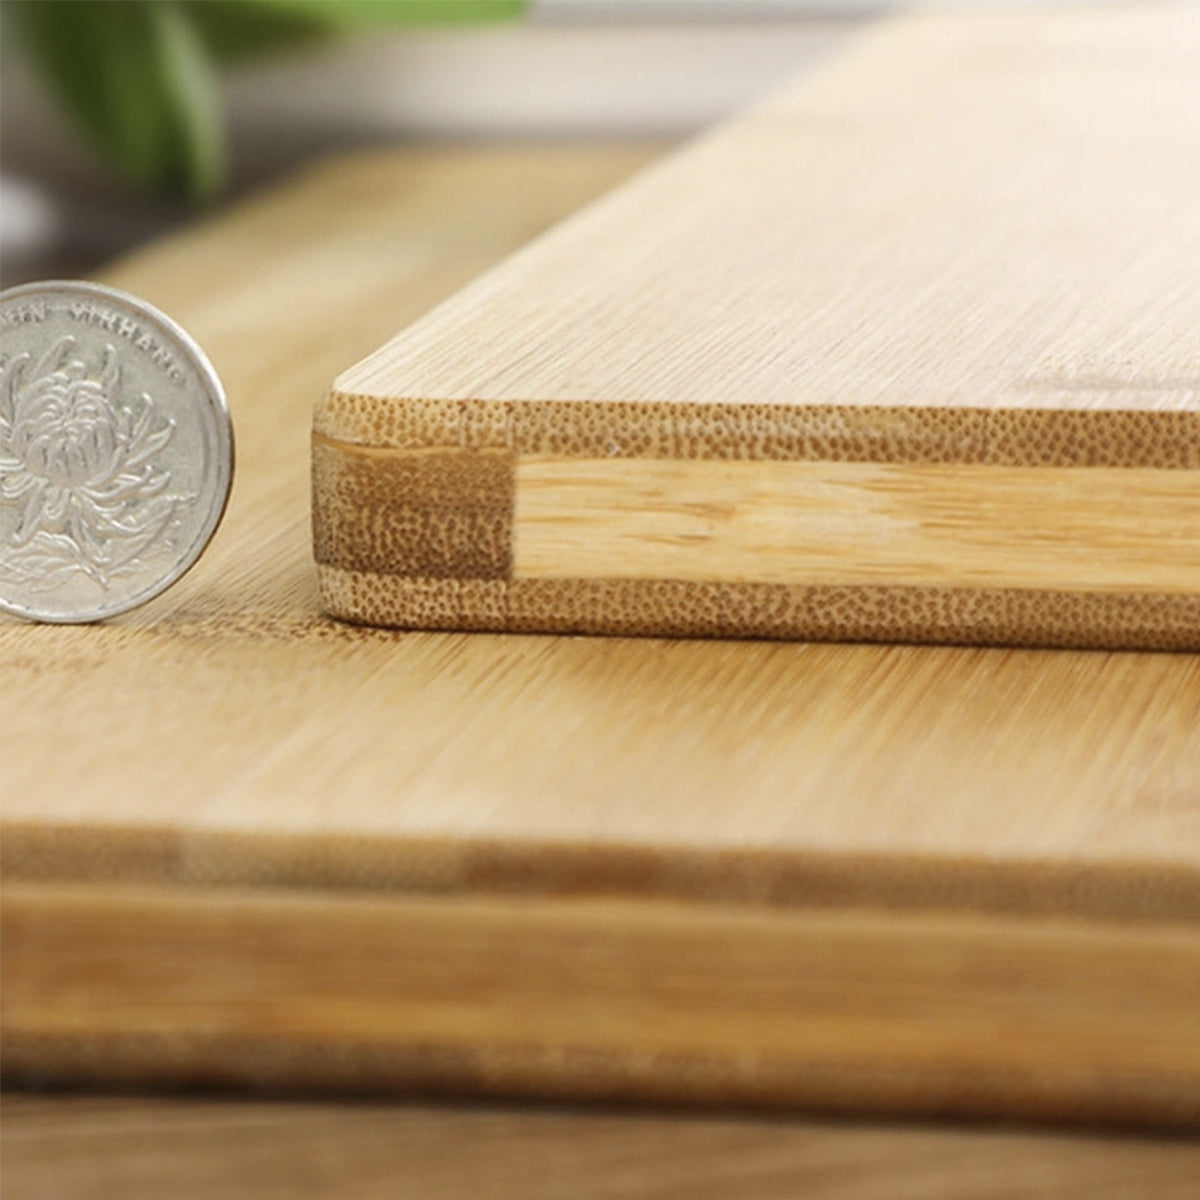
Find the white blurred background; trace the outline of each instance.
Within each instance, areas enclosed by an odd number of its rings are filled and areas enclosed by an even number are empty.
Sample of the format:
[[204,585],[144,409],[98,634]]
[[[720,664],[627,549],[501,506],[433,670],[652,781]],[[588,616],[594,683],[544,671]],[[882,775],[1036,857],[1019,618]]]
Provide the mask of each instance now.
[[[863,25],[901,6],[893,0],[534,0],[525,16],[511,23],[375,31],[300,49],[282,50],[226,71],[220,84],[230,153],[230,196],[271,177],[310,157],[363,143],[430,138],[559,138],[608,135],[680,138],[702,128],[821,60]],[[0,268],[4,283],[83,272],[191,214],[115,184],[44,93],[28,64],[12,51],[6,36],[0,78]],[[942,8],[979,0],[942,0]]]

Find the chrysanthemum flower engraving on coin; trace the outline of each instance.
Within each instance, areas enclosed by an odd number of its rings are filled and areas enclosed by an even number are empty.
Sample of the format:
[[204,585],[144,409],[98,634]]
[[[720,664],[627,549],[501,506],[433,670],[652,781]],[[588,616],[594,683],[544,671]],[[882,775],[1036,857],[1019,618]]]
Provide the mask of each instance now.
[[158,540],[169,540],[177,522],[178,508],[192,498],[170,493],[170,472],[155,467],[154,458],[171,440],[174,424],[162,417],[148,392],[135,399],[121,395],[116,347],[106,344],[102,363],[97,368],[77,357],[77,341],[69,336],[59,339],[35,365],[29,353],[17,355],[0,374],[0,503],[22,505],[22,515],[9,545],[0,549],[0,572],[14,575],[39,592],[57,587],[80,571],[105,588],[113,577],[141,567],[140,553]]
[[0,610],[32,620],[87,623],[122,613],[154,597],[177,581],[200,556],[222,517],[232,478],[232,430],[221,384],[203,352],[182,328],[151,305],[114,289],[82,280],[26,284],[0,293]]

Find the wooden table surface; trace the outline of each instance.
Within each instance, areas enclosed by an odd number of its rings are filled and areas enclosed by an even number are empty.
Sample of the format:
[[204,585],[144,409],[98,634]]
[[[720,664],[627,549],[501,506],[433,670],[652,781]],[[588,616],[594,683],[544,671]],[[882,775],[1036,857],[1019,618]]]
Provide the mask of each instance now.
[[298,1196],[337,1200],[809,1200],[1195,1200],[1200,1174],[1200,1143],[1188,1139],[963,1125],[882,1124],[720,1114],[367,1101],[354,1103],[173,1097],[7,1095],[0,1109],[5,1200],[291,1200]]

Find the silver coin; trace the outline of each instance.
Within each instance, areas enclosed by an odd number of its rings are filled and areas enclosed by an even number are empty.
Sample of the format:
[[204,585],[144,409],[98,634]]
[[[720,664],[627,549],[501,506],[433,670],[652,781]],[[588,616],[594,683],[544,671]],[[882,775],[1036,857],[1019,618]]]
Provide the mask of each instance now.
[[177,581],[200,556],[221,521],[231,484],[233,459],[232,431],[223,389],[207,357],[181,327],[150,305],[121,291],[88,282],[56,281],[27,284],[0,292],[0,609],[29,619],[52,622],[90,622],[124,612],[156,596]]

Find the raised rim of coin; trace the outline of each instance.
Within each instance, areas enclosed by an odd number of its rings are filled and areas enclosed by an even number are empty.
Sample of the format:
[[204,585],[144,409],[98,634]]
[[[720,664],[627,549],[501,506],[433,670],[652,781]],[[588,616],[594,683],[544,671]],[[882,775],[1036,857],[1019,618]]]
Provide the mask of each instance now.
[[232,422],[224,388],[209,358],[197,342],[178,322],[150,303],[119,288],[87,280],[46,279],[28,282],[0,290],[0,303],[50,292],[66,292],[110,302],[128,310],[168,336],[174,342],[199,380],[212,410],[219,444],[218,471],[211,508],[187,548],[168,573],[157,576],[139,591],[80,613],[45,612],[32,605],[11,601],[0,595],[0,611],[35,622],[57,624],[88,624],[125,613],[138,607],[171,588],[194,566],[212,539],[226,512],[233,481],[235,448]]

